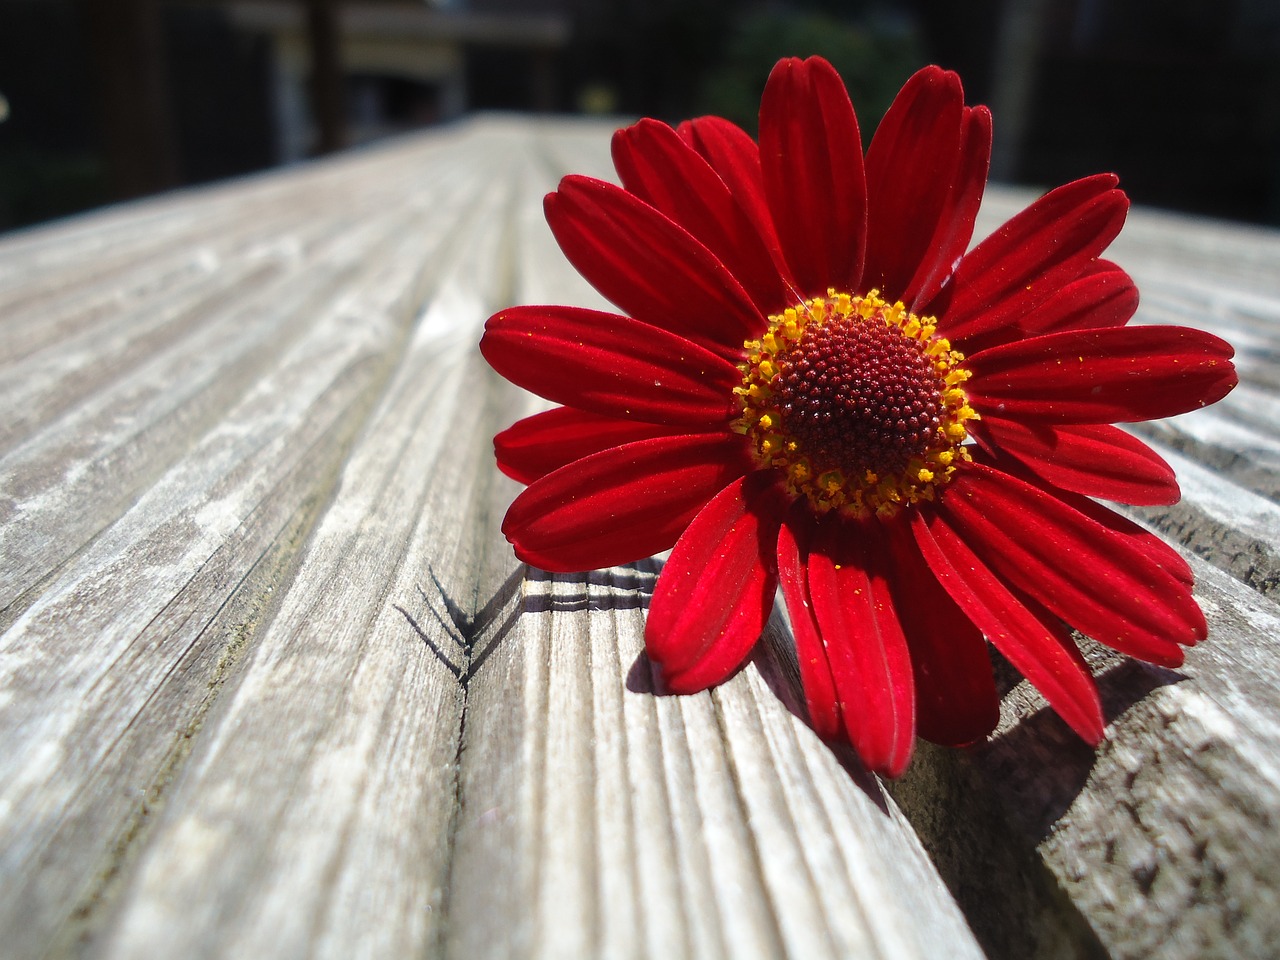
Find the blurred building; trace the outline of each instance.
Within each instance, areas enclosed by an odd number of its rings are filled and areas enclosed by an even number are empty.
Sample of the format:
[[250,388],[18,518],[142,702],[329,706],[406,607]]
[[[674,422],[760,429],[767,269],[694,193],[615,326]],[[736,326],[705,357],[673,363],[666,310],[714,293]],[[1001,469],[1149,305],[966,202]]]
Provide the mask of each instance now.
[[562,0],[225,0],[0,0],[0,230],[163,189],[242,174],[458,117],[469,109],[563,110],[558,75],[572,32]]
[[[997,130],[1013,122],[1013,136],[1003,141],[994,171],[1003,178],[1038,184],[1060,183],[1104,169],[1120,173],[1123,186],[1137,202],[1280,225],[1280,2],[1272,0],[1026,0],[1017,7],[1033,11],[1020,36],[998,40],[992,59],[999,89],[991,90]],[[1021,58],[1027,60],[1023,72],[1000,77],[1001,66]]]
[[1004,179],[1046,186],[1099,170],[1115,170],[1135,201],[1280,225],[1280,2],[1273,0],[825,0],[0,0],[0,230],[131,196],[243,173],[453,118],[473,109],[613,112],[675,119],[713,110],[750,125],[767,70],[779,55],[822,52],[843,70],[868,133],[902,79],[924,61],[960,70],[971,102],[989,102],[996,116],[995,174]]
[[[525,10],[497,11],[456,0],[434,4],[348,0],[331,4],[336,32],[334,48],[328,52],[341,72],[342,95],[339,103],[342,145],[354,144],[457,117],[476,105],[473,88],[478,84],[484,93],[490,85],[473,65],[490,57],[502,64],[503,77],[519,94],[504,106],[544,112],[557,109],[556,60],[569,43],[570,20],[551,3],[515,5]],[[274,54],[270,79],[275,117],[275,157],[281,162],[294,162],[315,152],[318,136],[314,94],[310,90],[318,52],[306,5],[286,0],[231,0],[225,5],[229,21],[240,34],[268,38]]]

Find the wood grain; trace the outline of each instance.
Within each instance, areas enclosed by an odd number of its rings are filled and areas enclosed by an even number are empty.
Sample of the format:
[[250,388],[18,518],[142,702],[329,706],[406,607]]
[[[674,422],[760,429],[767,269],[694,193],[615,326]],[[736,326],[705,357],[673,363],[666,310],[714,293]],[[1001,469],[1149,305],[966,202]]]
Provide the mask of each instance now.
[[[1005,664],[1002,723],[990,741],[961,752],[922,747],[908,775],[888,789],[818,741],[800,718],[788,625],[776,616],[752,662],[721,689],[691,697],[657,696],[643,649],[644,614],[662,559],[580,575],[548,575],[517,563],[498,530],[516,487],[492,468],[492,433],[540,405],[491,374],[474,349],[485,315],[513,301],[606,306],[560,256],[541,217],[541,196],[567,170],[609,177],[607,126],[490,118],[266,176],[181,192],[0,239],[0,667],[0,925],[6,956],[909,957],[1032,957],[1269,957],[1280,940],[1280,701],[1275,653],[1280,631],[1280,234],[1138,209],[1111,252],[1144,291],[1137,322],[1193,324],[1223,334],[1237,347],[1242,388],[1213,409],[1137,429],[1178,467],[1184,501],[1133,514],[1185,548],[1212,631],[1177,672],[1140,665],[1085,643],[1104,695],[1109,735],[1097,752],[1082,745]],[[1033,194],[991,188],[979,233],[1017,211]]]
[[510,301],[601,303],[560,257],[542,220],[540,197],[566,169],[605,170],[607,127],[489,119],[265,177],[171,195],[0,240],[0,400],[12,413],[0,427],[0,834],[0,924],[7,956],[884,956],[981,955],[959,911],[908,823],[877,782],[820,744],[794,712],[786,624],[777,619],[756,660],[720,691],[689,698],[656,697],[643,651],[643,618],[660,560],[577,577],[551,577],[515,562],[497,527],[516,487],[492,469],[491,435],[537,405],[488,371],[475,348],[484,316]]
[[1096,753],[1076,740],[1035,691],[1004,664],[1005,698],[1000,726],[990,741],[962,753],[927,747],[892,791],[916,826],[988,954],[1001,957],[1272,957],[1280,935],[1276,925],[1280,852],[1273,827],[1279,813],[1280,675],[1275,656],[1280,630],[1276,591],[1280,523],[1277,419],[1276,333],[1280,328],[1280,237],[1275,233],[1139,209],[1109,253],[1133,274],[1144,296],[1136,322],[1179,323],[1210,329],[1235,344],[1243,386],[1215,408],[1156,424],[1134,425],[1176,467],[1184,497],[1178,505],[1129,511],[1192,553],[1199,599],[1210,622],[1210,638],[1188,652],[1186,664],[1174,672],[1128,660],[1081,638],[1103,694],[1108,736]]

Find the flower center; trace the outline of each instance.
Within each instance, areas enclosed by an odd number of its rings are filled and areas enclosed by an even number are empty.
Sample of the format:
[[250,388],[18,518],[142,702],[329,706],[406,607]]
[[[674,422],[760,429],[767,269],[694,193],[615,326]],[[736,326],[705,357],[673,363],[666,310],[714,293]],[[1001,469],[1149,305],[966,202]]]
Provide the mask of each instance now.
[[769,318],[770,327],[762,339],[747,342],[742,385],[734,389],[743,407],[734,429],[750,437],[761,465],[782,469],[793,495],[804,495],[820,513],[836,509],[853,517],[892,516],[904,505],[934,498],[934,488],[950,481],[957,462],[970,458],[962,445],[967,436],[966,421],[977,418],[961,386],[971,375],[945,338],[935,336],[935,321],[908,313],[901,302],[888,304],[874,290],[861,298],[830,290],[826,298],[814,298]]

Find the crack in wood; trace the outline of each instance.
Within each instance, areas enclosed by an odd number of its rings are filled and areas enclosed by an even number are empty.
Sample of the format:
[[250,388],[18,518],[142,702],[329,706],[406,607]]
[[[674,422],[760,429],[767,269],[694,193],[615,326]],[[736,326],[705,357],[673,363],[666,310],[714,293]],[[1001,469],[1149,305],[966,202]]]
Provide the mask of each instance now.
[[433,570],[428,568],[428,574],[443,606],[443,614],[430,594],[419,584],[417,588],[422,602],[447,636],[457,644],[460,655],[457,660],[439,645],[406,608],[398,604],[393,606],[405,619],[434,658],[446,669],[465,692],[473,678],[513,628],[521,612],[519,606],[512,603],[524,579],[524,568],[515,569],[474,615],[467,614],[436,576]]

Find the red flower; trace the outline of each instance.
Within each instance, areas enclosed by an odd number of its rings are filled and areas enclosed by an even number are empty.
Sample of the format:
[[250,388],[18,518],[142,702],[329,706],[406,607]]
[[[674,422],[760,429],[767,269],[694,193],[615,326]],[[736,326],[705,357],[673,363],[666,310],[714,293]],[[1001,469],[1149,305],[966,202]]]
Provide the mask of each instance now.
[[1105,725],[1093,680],[1064,623],[1137,658],[1172,667],[1206,631],[1188,565],[1168,545],[1090,498],[1137,504],[1170,504],[1180,496],[1172,471],[1151,449],[1111,424],[1178,414],[1216,401],[1236,384],[1230,345],[1207,333],[1175,326],[1126,326],[1138,303],[1131,278],[1100,255],[1122,227],[1128,201],[1109,174],[1084,179],[1051,191],[966,254],[989,165],[991,119],[985,107],[965,107],[959,78],[934,66],[914,74],[897,97],[864,157],[854,110],[834,68],[817,58],[779,62],[763,92],[759,146],[729,122],[709,116],[672,128],[648,119],[615,134],[612,153],[623,187],[571,175],[546,200],[547,220],[568,260],[625,316],[563,306],[513,307],[491,317],[480,347],[501,374],[561,406],[519,422],[495,438],[499,467],[529,487],[513,502],[502,528],[521,560],[550,570],[575,571],[629,562],[672,547],[649,609],[645,645],[671,691],[694,692],[726,680],[748,656],[770,613],[779,581],[790,615],[811,723],[824,738],[849,740],[870,769],[897,776],[908,763],[915,734],[951,746],[972,742],[993,730],[999,709],[985,637],[1037,687],[1074,731],[1096,745]]

